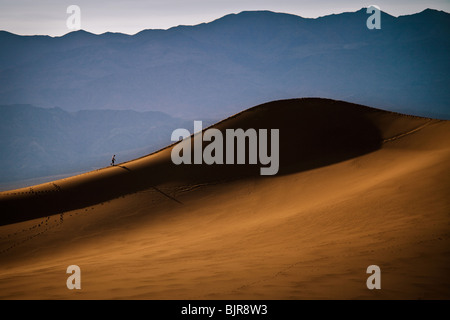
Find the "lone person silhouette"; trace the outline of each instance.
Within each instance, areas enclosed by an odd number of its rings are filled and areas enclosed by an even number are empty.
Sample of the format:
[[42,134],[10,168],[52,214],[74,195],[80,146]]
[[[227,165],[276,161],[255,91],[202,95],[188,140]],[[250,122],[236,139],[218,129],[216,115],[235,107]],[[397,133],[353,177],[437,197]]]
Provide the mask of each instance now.
[[115,156],[114,154],[111,161],[111,165],[114,166],[115,160]]

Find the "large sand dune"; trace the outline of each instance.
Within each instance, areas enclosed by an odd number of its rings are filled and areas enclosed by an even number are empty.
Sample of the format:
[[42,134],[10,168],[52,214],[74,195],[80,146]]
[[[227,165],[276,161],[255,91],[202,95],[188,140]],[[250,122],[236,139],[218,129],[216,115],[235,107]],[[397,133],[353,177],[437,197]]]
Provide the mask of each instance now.
[[[245,111],[215,125],[220,131],[229,128],[280,128],[280,172],[275,176],[259,176],[259,165],[173,165],[170,156],[172,146],[140,159],[46,184],[0,193],[0,299],[40,298],[61,299],[137,298],[143,299],[411,299],[450,298],[450,122],[402,115],[342,102],[320,99],[296,99],[269,103]],[[369,290],[366,286],[368,265],[378,265],[381,269],[381,290]],[[68,290],[66,268],[74,264],[81,267],[81,290]]]

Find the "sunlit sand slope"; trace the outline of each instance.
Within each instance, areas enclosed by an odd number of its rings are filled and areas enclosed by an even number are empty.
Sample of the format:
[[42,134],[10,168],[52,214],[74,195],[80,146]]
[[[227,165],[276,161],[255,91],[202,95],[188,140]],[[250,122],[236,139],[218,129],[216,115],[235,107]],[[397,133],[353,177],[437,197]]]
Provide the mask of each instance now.
[[[450,122],[401,115],[343,102],[321,99],[297,99],[269,103],[249,109],[213,126],[223,131],[228,128],[280,129],[280,170],[276,176],[259,176],[260,165],[173,165],[170,156],[172,146],[140,159],[46,184],[0,193],[0,299],[42,298],[71,299],[127,298],[150,299],[410,299],[450,298]],[[81,290],[69,290],[66,286],[66,267],[77,264],[81,269]],[[381,269],[381,290],[368,290],[366,268],[377,264]]]

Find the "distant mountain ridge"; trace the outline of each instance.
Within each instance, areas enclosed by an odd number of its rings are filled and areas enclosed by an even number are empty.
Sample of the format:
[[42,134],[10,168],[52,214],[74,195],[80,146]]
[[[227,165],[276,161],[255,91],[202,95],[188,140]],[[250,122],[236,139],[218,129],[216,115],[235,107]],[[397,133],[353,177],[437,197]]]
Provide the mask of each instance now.
[[192,124],[183,120],[175,118],[161,112],[137,112],[129,110],[85,110],[74,112],[68,112],[58,108],[45,109],[27,105],[12,105],[0,106],[0,181],[4,183],[26,179],[85,171],[108,166],[112,155],[116,154],[117,162],[123,162],[153,152],[171,143],[171,134],[174,129]]
[[95,35],[85,31],[72,32],[60,37],[38,36],[20,36],[0,31],[0,104],[31,104],[44,107],[57,107],[72,111],[86,109],[131,109],[143,111],[162,111],[175,116],[197,118],[205,117],[218,119],[263,102],[294,97],[321,97],[339,99],[394,111],[425,116],[450,119],[450,75],[450,13],[428,9],[416,14],[396,18],[383,12],[381,18],[381,30],[368,30],[366,8],[355,12],[336,14],[313,19],[267,11],[250,11],[227,15],[214,21],[193,26],[180,26],[165,30],[145,30],[133,35],[110,33]]

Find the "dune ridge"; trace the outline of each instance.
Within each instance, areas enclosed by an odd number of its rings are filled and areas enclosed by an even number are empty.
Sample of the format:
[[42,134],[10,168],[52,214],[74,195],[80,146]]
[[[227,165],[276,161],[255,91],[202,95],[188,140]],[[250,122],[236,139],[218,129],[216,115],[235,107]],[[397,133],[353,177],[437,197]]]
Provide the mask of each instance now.
[[[450,122],[404,115],[334,100],[310,98],[276,101],[251,108],[211,126],[220,130],[231,128],[280,128],[280,172],[274,177],[259,176],[259,165],[174,165],[170,159],[171,145],[150,155],[115,166],[36,186],[0,193],[0,299],[34,298],[75,299],[79,298],[146,299],[399,299],[449,298],[450,219],[449,215],[450,165]],[[72,264],[80,265],[83,275],[81,291],[73,292],[65,287],[65,268]],[[365,286],[365,269],[373,263],[382,269],[382,290],[369,291]]]

